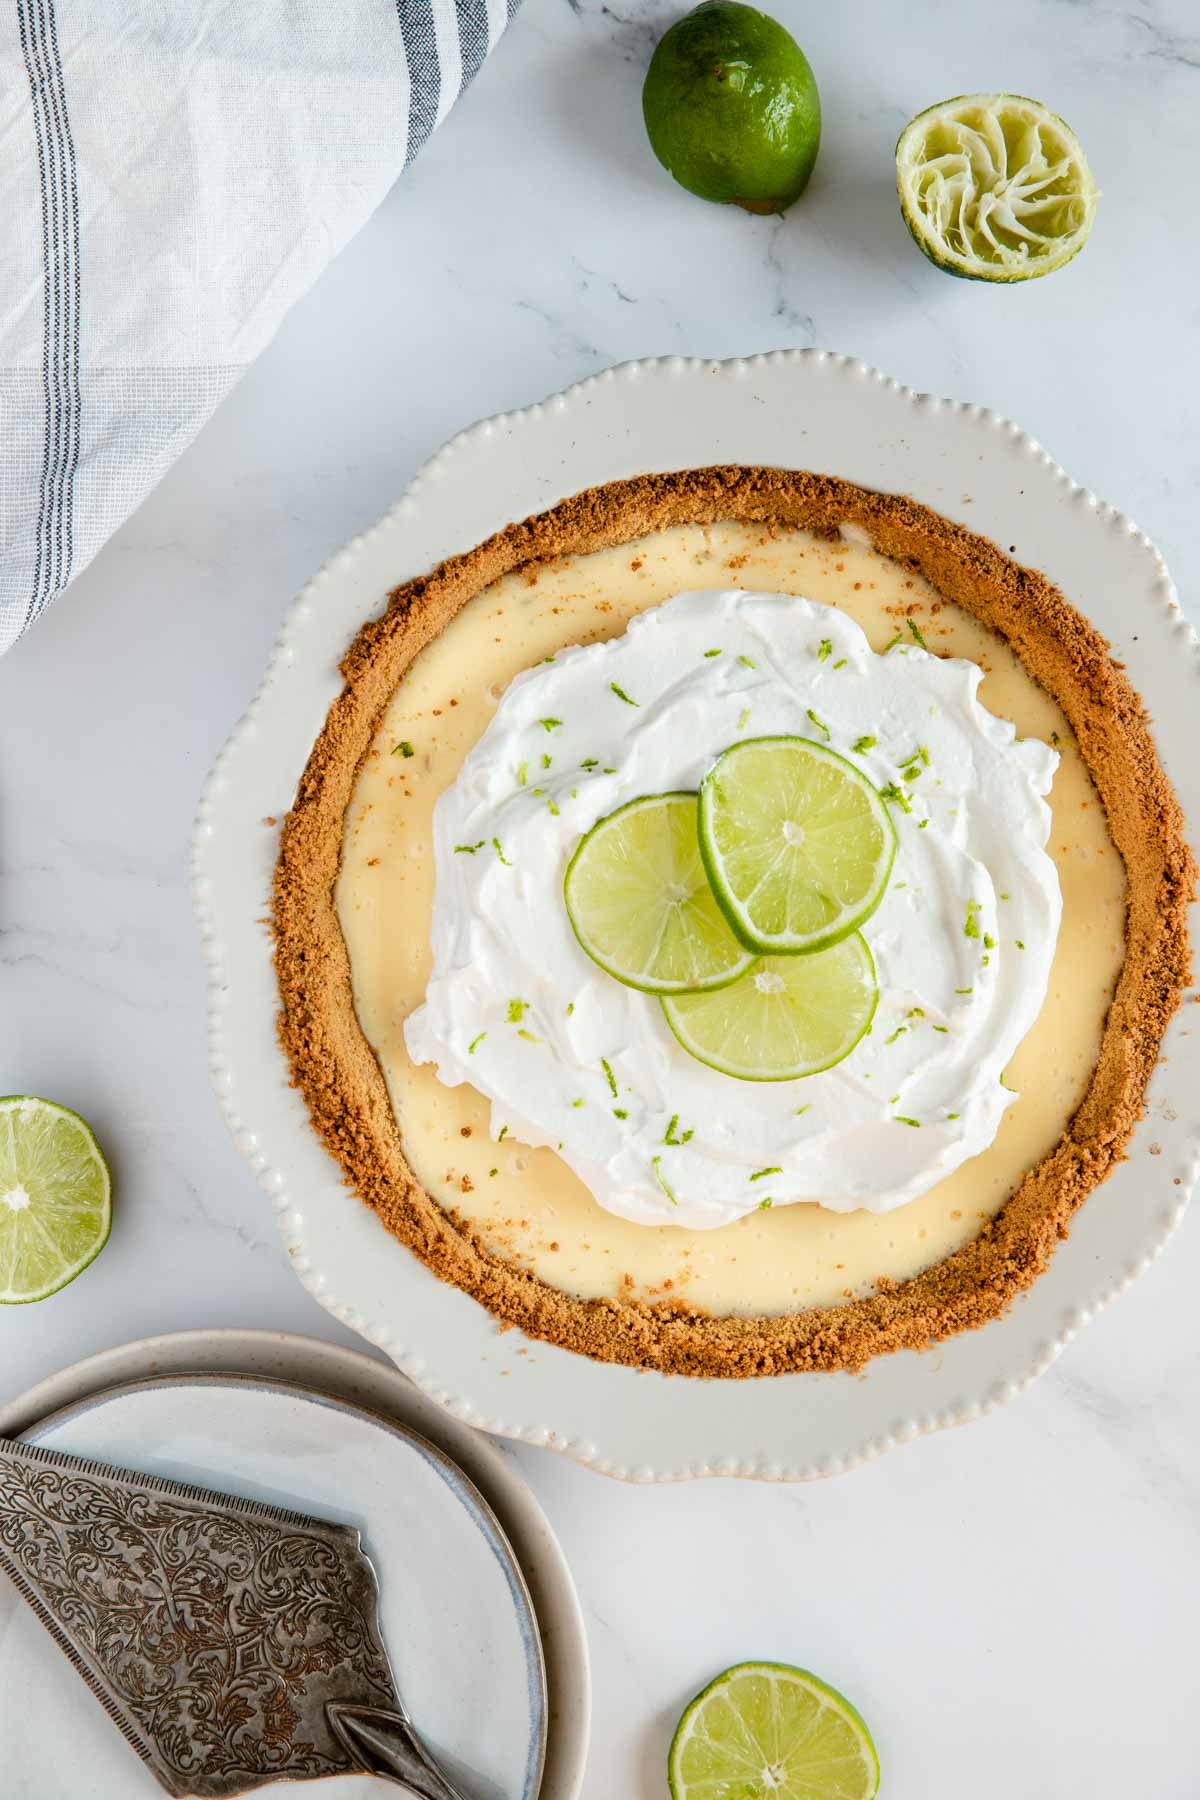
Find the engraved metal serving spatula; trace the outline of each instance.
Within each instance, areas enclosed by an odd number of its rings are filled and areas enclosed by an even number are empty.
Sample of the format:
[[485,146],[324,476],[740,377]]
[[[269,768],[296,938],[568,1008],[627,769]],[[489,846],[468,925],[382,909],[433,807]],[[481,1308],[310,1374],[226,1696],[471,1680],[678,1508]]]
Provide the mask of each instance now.
[[130,1744],[170,1795],[215,1800],[280,1780],[366,1772],[392,1782],[423,1800],[462,1800],[420,1741],[397,1695],[377,1622],[378,1586],[357,1530],[275,1507],[134,1473],[0,1438],[0,1563]]

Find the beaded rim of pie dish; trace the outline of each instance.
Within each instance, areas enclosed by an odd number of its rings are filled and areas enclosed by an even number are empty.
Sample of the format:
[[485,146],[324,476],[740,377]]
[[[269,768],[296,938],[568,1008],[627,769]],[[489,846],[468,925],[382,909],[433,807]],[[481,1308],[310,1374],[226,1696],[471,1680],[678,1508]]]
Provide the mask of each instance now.
[[[1178,804],[1160,764],[1141,701],[1102,637],[1046,578],[1006,557],[996,546],[914,501],[806,472],[734,466],[639,477],[588,489],[394,590],[384,615],[363,626],[342,663],[344,685],[314,746],[282,834],[274,885],[275,960],[281,998],[280,1038],[314,1126],[358,1193],[398,1238],[440,1276],[473,1296],[504,1323],[592,1358],[683,1374],[732,1377],[858,1368],[882,1352],[918,1348],[997,1318],[1045,1271],[1077,1208],[1122,1156],[1144,1107],[1145,1090],[1188,977],[1187,909],[1196,879]],[[347,805],[384,708],[411,661],[469,599],[515,568],[610,547],[679,524],[728,519],[807,529],[828,536],[849,524],[1003,638],[1068,719],[1102,803],[1129,882],[1124,960],[1088,1090],[1058,1145],[1025,1175],[999,1213],[968,1244],[917,1276],[841,1305],[760,1318],[708,1315],[680,1303],[576,1299],[494,1254],[468,1222],[451,1216],[423,1189],[408,1166],[379,1067],[354,1013],[349,963],[333,903]]]

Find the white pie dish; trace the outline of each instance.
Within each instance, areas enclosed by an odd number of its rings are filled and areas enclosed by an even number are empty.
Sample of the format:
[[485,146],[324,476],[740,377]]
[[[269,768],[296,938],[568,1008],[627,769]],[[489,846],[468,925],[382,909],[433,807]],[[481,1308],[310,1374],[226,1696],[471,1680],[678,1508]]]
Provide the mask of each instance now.
[[1200,1050],[1185,1011],[1174,1021],[1131,1154],[1083,1209],[1050,1269],[1004,1319],[924,1353],[877,1358],[862,1376],[801,1374],[738,1383],[653,1375],[595,1362],[541,1343],[524,1344],[464,1294],[439,1282],[348,1195],[340,1172],[313,1134],[275,1038],[276,993],[264,920],[277,839],[262,821],[282,817],[339,681],[337,663],[359,624],[382,607],[388,588],[571,492],[622,476],[718,463],[763,463],[812,469],[885,491],[906,493],[981,533],[1052,578],[1108,638],[1149,706],[1160,754],[1189,817],[1200,817],[1200,774],[1191,750],[1200,658],[1158,552],[1129,521],[1081,490],[1018,428],[981,409],[912,393],[852,360],[810,351],[722,363],[670,360],[624,365],[527,411],[479,424],[437,455],[387,517],[333,560],[297,601],[261,690],[209,779],[196,830],[196,896],[212,970],[213,1078],[235,1137],[273,1198],[293,1266],[322,1304],[380,1346],[435,1399],[482,1428],[561,1449],[610,1473],[645,1480],[734,1472],[784,1480],[837,1471],[920,1431],[972,1417],[1012,1394],[1043,1370],[1093,1310],[1115,1294],[1162,1245],[1181,1213],[1200,1149]]

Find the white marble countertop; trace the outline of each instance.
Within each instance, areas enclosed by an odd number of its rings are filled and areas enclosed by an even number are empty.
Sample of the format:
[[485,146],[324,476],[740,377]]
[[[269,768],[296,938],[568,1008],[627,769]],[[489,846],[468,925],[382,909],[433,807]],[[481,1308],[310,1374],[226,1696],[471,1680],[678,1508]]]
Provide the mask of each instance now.
[[[81,1354],[146,1333],[203,1325],[273,1326],[349,1340],[289,1274],[266,1200],[227,1138],[207,1082],[203,969],[187,884],[188,834],[203,774],[252,691],[292,594],[332,551],[382,512],[439,442],[480,415],[526,403],[616,360],[664,351],[721,355],[811,343],[855,353],[914,386],[985,403],[1021,422],[1080,480],[1130,513],[1164,549],[1186,601],[1200,590],[1200,244],[1193,226],[1200,147],[1200,31],[1193,0],[1013,0],[999,12],[983,0],[774,5],[806,47],[823,89],[826,137],[811,193],[781,221],[707,207],[674,188],[648,153],[640,121],[640,78],[654,35],[677,9],[651,0],[528,0],[490,67],[370,225],[290,317],[278,339],[150,500],[0,670],[3,895],[0,1091],[45,1092],[83,1111],[108,1148],[117,1184],[116,1229],[102,1259],[73,1286],[42,1306],[0,1312],[0,1390],[7,1396]],[[595,1732],[586,1800],[661,1800],[668,1738],[683,1701],[727,1662],[754,1655],[810,1665],[853,1696],[877,1732],[887,1800],[1082,1800],[1104,1795],[1195,1800],[1195,1597],[1200,1570],[1200,1347],[1195,1328],[1200,1222],[1193,1214],[1162,1261],[1079,1339],[1034,1390],[999,1414],[831,1483],[783,1490],[721,1482],[654,1490],[623,1488],[538,1450],[514,1451],[557,1526],[581,1587],[595,1660]],[[1036,94],[1069,118],[1089,148],[1104,195],[1091,245],[1065,273],[1013,291],[953,281],[928,268],[907,239],[891,187],[891,148],[905,119],[939,97],[984,86]]]

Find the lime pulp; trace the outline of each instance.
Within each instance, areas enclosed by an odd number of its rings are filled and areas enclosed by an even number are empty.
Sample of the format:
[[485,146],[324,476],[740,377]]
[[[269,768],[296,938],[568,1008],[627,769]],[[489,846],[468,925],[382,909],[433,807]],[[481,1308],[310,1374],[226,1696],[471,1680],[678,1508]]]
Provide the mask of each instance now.
[[710,888],[697,838],[697,795],[691,792],[650,796],[635,800],[599,821],[578,845],[564,878],[564,898],[571,925],[582,948],[605,971],[627,986],[662,995],[709,990],[738,979],[756,960],[733,936]]
[[828,949],[859,928],[881,903],[895,854],[895,831],[884,800],[862,772],[822,744],[800,737],[778,736],[747,740],[724,751],[701,784],[698,823],[701,851],[712,889],[735,935],[750,950],[774,955],[807,954]]
[[1007,284],[1057,271],[1080,251],[1090,232],[1099,193],[1080,142],[1069,126],[1041,103],[1011,94],[974,94],[942,102],[917,115],[901,134],[896,151],[897,184],[902,212],[911,235],[928,259],[944,271],[963,277]]
[[680,1045],[696,1059],[726,1075],[742,1080],[765,1081],[796,1080],[832,1067],[849,1055],[870,1027],[879,995],[872,955],[862,935],[855,933],[824,953],[803,957],[767,957],[734,983],[716,992],[663,996],[662,1003],[667,1022]]
[[53,1102],[27,1096],[0,1097],[0,1305],[39,1301],[67,1285],[95,1258],[108,1238],[111,1226],[111,1184],[108,1169],[90,1128],[77,1114]]
[[668,1772],[672,1800],[874,1800],[879,1784],[879,1760],[865,1722],[847,1699],[808,1671],[776,1663],[744,1663],[726,1671],[698,1696],[684,1712],[669,1751]]

